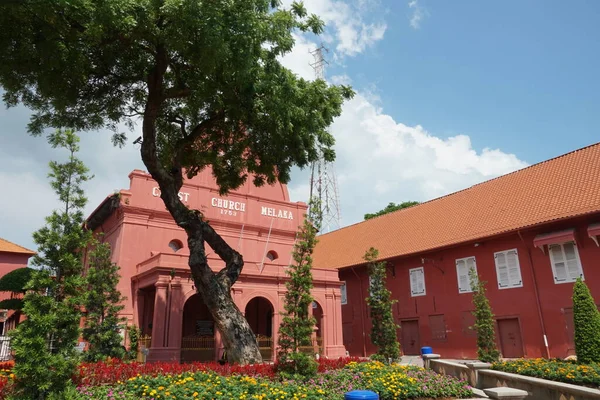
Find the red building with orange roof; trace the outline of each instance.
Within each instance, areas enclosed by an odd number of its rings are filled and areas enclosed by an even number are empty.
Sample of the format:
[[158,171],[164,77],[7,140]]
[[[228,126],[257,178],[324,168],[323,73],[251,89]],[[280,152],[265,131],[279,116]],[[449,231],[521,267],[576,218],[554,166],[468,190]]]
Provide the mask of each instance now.
[[418,354],[421,346],[429,346],[446,358],[476,358],[476,336],[470,328],[474,322],[471,289],[468,277],[468,269],[474,267],[482,280],[487,281],[488,296],[496,319],[498,346],[504,357],[565,357],[573,353],[572,283],[579,277],[584,279],[599,304],[600,296],[600,144],[595,144],[449,195],[353,225],[321,236],[314,257],[314,264],[317,268],[338,270],[342,283],[342,321],[343,343],[352,356],[365,356],[376,352],[368,337],[371,328],[368,309],[364,300],[368,295],[368,277],[363,258],[365,251],[371,247],[379,249],[380,259],[388,262],[388,286],[397,302],[394,306],[394,315],[400,327],[399,336],[404,354]]
[[[29,258],[33,256],[35,252],[4,239],[0,238],[0,277],[5,275],[8,273],[17,269],[27,267]],[[20,322],[20,313],[15,313],[12,311],[4,310],[0,310],[0,334],[4,334],[5,331],[10,329]],[[7,292],[0,292],[0,301],[10,298],[11,294]]]

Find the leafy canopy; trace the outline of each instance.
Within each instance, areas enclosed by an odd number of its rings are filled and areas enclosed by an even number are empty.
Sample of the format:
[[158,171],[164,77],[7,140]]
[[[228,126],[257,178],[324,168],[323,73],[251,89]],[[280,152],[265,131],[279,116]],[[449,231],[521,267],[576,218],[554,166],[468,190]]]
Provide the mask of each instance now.
[[397,204],[391,202],[383,209],[375,213],[368,213],[364,215],[364,219],[367,220],[383,215],[389,213],[402,209],[414,206],[420,204],[419,202],[415,201],[407,201]]
[[29,132],[40,135],[45,127],[66,127],[82,130],[109,128],[114,131],[113,142],[122,145],[127,138],[118,128],[119,124],[133,125],[141,116],[151,117],[156,126],[156,149],[161,164],[168,171],[184,169],[190,177],[211,164],[222,192],[238,187],[253,173],[255,185],[288,181],[291,165],[305,166],[316,158],[320,149],[328,161],[334,159],[333,138],[325,129],[341,111],[342,102],[354,94],[347,86],[329,86],[322,80],[312,82],[299,78],[279,63],[279,58],[293,49],[295,31],[323,32],[323,23],[316,15],[308,15],[302,3],[293,3],[289,10],[281,8],[279,0],[210,1],[194,0],[59,0],[43,1],[26,0],[0,4],[0,26],[11,28],[0,31],[0,85],[5,89],[4,100],[10,107],[21,103],[35,111],[29,125]]

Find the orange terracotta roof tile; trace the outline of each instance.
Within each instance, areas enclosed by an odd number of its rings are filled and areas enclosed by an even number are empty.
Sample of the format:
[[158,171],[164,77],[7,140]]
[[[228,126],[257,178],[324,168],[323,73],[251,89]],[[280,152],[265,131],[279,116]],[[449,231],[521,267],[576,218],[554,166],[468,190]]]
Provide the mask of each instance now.
[[36,254],[35,252],[24,247],[18,245],[7,240],[0,238],[0,252],[18,253],[23,254],[27,254],[32,255]]
[[411,207],[355,224],[320,236],[313,258],[313,266],[320,268],[341,268],[362,264],[365,251],[372,246],[379,250],[380,259],[414,254],[508,232],[542,223],[600,211],[600,143],[598,143],[473,186],[464,190]]

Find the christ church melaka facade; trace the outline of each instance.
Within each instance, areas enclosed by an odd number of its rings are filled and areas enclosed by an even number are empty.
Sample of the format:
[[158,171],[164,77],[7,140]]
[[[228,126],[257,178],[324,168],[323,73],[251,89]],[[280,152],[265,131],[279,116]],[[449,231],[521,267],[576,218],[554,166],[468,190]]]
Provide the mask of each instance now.
[[[209,312],[194,285],[188,265],[189,254],[186,233],[176,225],[162,202],[157,183],[146,172],[135,170],[130,175],[130,188],[106,198],[88,218],[87,227],[97,233],[103,233],[103,240],[111,244],[113,261],[121,267],[120,291],[126,298],[122,315],[129,325],[134,324],[140,328],[143,336],[149,338],[147,360],[211,361],[220,358],[224,352],[220,335]],[[307,207],[305,203],[290,201],[286,185],[280,183],[258,187],[248,183],[224,197],[220,195],[210,169],[206,169],[195,177],[184,182],[179,194],[180,200],[192,209],[199,210],[219,234],[244,257],[244,269],[231,291],[234,301],[246,318],[257,337],[263,358],[270,361],[274,356],[288,278],[285,271],[292,261],[291,256],[298,229],[302,224]],[[326,357],[336,358],[347,354],[342,342],[341,286],[337,270],[314,268],[313,273],[314,282],[312,313],[317,321],[313,338],[314,350]],[[209,264],[214,271],[220,270],[225,264],[207,245]]]

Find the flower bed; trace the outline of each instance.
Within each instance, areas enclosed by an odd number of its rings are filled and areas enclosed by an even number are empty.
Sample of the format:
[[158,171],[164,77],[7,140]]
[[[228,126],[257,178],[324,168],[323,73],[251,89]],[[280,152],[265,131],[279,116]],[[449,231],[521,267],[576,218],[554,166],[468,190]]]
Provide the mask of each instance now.
[[[125,381],[130,378],[141,375],[148,376],[155,376],[161,374],[180,374],[186,372],[213,372],[224,376],[237,375],[258,376],[272,379],[275,375],[277,366],[273,364],[259,364],[242,366],[229,364],[221,365],[217,362],[201,363],[188,363],[182,364],[175,362],[161,362],[149,363],[125,362],[116,359],[103,362],[80,364],[78,374],[72,379],[77,386],[94,386],[113,383],[120,381]],[[359,362],[358,358],[351,357],[332,360],[319,359],[319,372],[342,368],[350,362]]]
[[540,359],[524,359],[495,363],[492,365],[492,369],[501,371],[529,376],[561,382],[586,386],[594,388],[600,388],[600,364],[595,363],[584,365],[578,364],[574,361],[568,361],[557,359],[552,360]]
[[345,392],[355,389],[368,389],[379,393],[381,399],[448,398],[463,398],[472,396],[471,388],[463,381],[436,374],[421,368],[396,365],[386,366],[378,362],[362,363],[352,362],[342,369],[331,369],[320,374],[317,378],[307,382],[285,381],[281,382],[261,376],[236,375],[224,376],[212,371],[203,371],[175,373],[153,376],[134,376],[116,385],[95,387],[78,387],[79,398],[87,400],[104,398],[125,399],[259,399],[263,400],[280,399],[342,399]]

